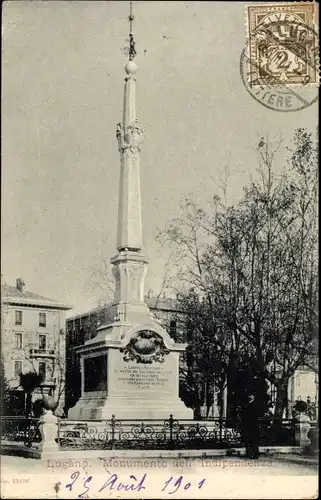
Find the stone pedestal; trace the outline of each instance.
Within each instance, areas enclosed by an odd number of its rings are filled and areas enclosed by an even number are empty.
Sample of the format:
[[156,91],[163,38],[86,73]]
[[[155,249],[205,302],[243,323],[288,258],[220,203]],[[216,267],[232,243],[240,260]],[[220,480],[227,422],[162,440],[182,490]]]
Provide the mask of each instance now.
[[57,417],[53,414],[51,410],[45,410],[45,413],[40,418],[39,430],[42,438],[41,444],[39,450],[42,454],[46,453],[50,453],[59,451],[59,446],[56,441],[58,434],[58,421]]
[[[69,410],[68,418],[75,420],[110,419],[114,414],[116,419],[168,419],[171,413],[175,419],[193,419],[193,410],[186,407],[179,397],[179,352],[185,349],[185,345],[175,343],[161,327],[150,320],[151,322],[130,327],[114,324],[101,330],[98,335],[84,346],[81,358],[82,370],[82,395],[75,407]],[[95,365],[99,368],[95,372]]]
[[310,420],[308,416],[304,414],[300,414],[296,416],[295,421],[296,419],[295,428],[295,444],[301,446],[299,447],[305,448],[309,447],[311,443],[310,439],[308,437],[308,433],[310,429],[311,425],[310,424]]

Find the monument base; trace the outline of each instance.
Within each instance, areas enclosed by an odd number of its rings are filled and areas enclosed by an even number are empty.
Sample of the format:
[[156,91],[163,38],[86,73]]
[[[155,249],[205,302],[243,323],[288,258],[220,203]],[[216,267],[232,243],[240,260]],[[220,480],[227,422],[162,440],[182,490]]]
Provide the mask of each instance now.
[[185,348],[184,344],[175,343],[164,329],[147,317],[146,323],[135,325],[130,325],[119,322],[100,328],[96,337],[86,342],[80,352],[81,358],[82,388],[81,397],[75,406],[68,411],[68,420],[110,420],[114,414],[116,419],[137,419],[141,420],[148,419],[166,420],[172,414],[175,419],[193,419],[193,409],[187,408],[179,396],[179,355]]
[[73,420],[109,420],[114,416],[118,420],[124,420],[137,419],[142,420],[146,419],[165,420],[172,414],[174,419],[180,420],[185,419],[193,419],[193,410],[186,407],[184,403],[179,399],[164,400],[158,401],[145,399],[142,406],[142,401],[135,399],[122,399],[109,397],[83,398],[79,400],[75,406],[68,411],[68,419]]

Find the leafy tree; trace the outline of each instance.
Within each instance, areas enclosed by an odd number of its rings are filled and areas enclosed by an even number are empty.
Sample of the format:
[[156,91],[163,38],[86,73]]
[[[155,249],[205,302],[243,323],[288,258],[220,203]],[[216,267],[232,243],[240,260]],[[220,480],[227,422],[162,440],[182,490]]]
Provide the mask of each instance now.
[[[194,358],[193,370],[198,368],[203,376],[207,376],[217,385],[229,379],[233,387],[238,370],[256,380],[255,390],[263,415],[267,409],[266,381],[275,386],[277,392],[275,418],[282,416],[286,405],[289,379],[300,365],[310,362],[314,351],[317,326],[317,270],[316,265],[317,243],[317,153],[311,135],[299,128],[294,134],[293,147],[289,152],[289,160],[285,171],[276,175],[275,164],[281,142],[274,147],[268,140],[261,139],[257,150],[259,162],[259,178],[245,187],[243,198],[235,206],[227,206],[218,196],[214,197],[212,206],[207,211],[200,209],[191,201],[186,202],[181,217],[170,222],[163,233],[163,241],[168,242],[176,249],[175,272],[176,283],[193,329],[193,338],[188,339]],[[189,380],[194,380],[189,372]]]

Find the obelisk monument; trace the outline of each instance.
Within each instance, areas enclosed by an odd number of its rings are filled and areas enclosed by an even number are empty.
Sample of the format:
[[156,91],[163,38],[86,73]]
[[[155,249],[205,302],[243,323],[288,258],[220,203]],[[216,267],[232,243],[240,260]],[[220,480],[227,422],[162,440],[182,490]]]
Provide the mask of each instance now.
[[130,12],[129,19],[130,27],[128,56],[129,60],[125,66],[125,78],[122,123],[118,123],[116,134],[120,156],[120,174],[118,208],[117,253],[111,260],[115,282],[115,300],[111,307],[112,323],[100,326],[95,337],[79,348],[82,378],[81,397],[75,406],[68,411],[68,419],[101,419],[110,418],[113,414],[117,418],[147,418],[164,419],[173,414],[175,418],[193,418],[193,411],[185,406],[179,397],[179,353],[185,350],[186,345],[174,342],[166,331],[155,322],[144,300],[144,285],[147,268],[147,260],[143,250],[140,179],[140,151],[143,135],[136,116],[136,78],[137,66],[135,60],[136,53],[134,36],[132,30],[132,2],[130,2]]

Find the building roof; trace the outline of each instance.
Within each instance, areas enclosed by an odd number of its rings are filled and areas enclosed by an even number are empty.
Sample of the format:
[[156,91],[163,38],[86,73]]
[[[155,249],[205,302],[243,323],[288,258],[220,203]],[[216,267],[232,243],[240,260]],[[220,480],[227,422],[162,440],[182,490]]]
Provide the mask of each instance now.
[[80,319],[87,317],[91,315],[94,315],[99,313],[105,309],[110,307],[110,304],[107,304],[103,306],[99,306],[75,315],[67,317],[66,320],[66,321],[75,320],[79,318],[82,318]]
[[162,310],[169,311],[174,311],[178,312],[181,311],[180,305],[179,304],[179,300],[175,299],[176,298],[164,297],[145,297],[145,300],[149,308],[152,309]]
[[[152,310],[165,311],[182,312],[179,306],[179,301],[173,298],[155,297],[151,297],[145,296],[145,302],[150,309]],[[81,318],[81,319],[89,316],[97,314],[110,306],[112,304],[104,304],[106,305],[96,307],[87,311],[78,314],[73,316],[68,317],[66,321],[72,321]]]
[[16,287],[9,285],[5,284],[1,286],[1,291],[2,299],[3,303],[16,304],[25,305],[44,306],[59,309],[68,310],[72,308],[71,306],[59,301],[52,299],[27,291],[21,291]]

